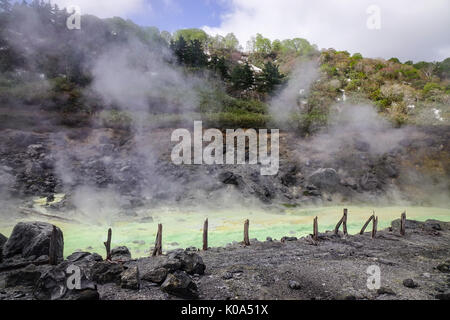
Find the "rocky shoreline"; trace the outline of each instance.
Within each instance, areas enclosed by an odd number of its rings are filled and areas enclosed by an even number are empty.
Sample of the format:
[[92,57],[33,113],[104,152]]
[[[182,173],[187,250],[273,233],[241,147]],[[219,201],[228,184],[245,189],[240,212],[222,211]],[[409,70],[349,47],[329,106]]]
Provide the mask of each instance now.
[[[18,223],[9,239],[0,235],[1,260],[0,267],[0,300],[162,300],[179,299],[240,300],[244,299],[257,300],[330,300],[334,299],[369,300],[399,299],[424,300],[435,299],[448,300],[450,296],[450,223],[433,220],[422,222],[406,220],[406,236],[400,236],[400,220],[394,220],[389,228],[378,231],[376,238],[372,240],[370,233],[346,236],[329,231],[319,234],[317,243],[309,236],[298,239],[294,237],[285,237],[280,240],[267,238],[265,242],[252,239],[250,247],[238,242],[221,248],[210,248],[205,252],[195,248],[181,249],[168,252],[162,256],[133,259],[127,247],[116,247],[111,252],[111,260],[105,261],[98,253],[76,252],[63,259],[63,233],[58,229],[56,243],[57,265],[49,265],[48,251],[53,225],[44,222]],[[370,266],[378,266],[380,273],[380,285],[369,290],[367,283],[370,276],[367,272]]]

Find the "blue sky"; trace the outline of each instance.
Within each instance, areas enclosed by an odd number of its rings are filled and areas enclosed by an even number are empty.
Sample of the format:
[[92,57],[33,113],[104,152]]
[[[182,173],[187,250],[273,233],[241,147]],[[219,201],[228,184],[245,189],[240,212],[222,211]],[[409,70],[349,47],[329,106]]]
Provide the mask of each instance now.
[[185,28],[200,28],[204,26],[219,27],[221,22],[221,15],[227,11],[228,6],[227,1],[215,0],[185,0],[181,1],[171,0],[145,0],[150,7],[139,13],[129,14],[128,17],[136,23],[145,26],[155,26],[162,30],[166,30],[171,32]]
[[[449,0],[324,0],[317,1],[304,0],[49,0],[63,7],[78,5],[83,14],[88,13],[104,18],[118,16],[130,19],[141,26],[155,26],[162,30],[172,32],[184,28],[202,28],[211,35],[234,33],[244,48],[249,39],[259,33],[272,40],[279,39],[304,38],[321,48],[334,48],[338,50],[346,50],[352,53],[358,52],[368,57],[398,58],[403,61],[410,60],[440,61],[450,56],[450,42],[448,37],[450,4]],[[378,28],[370,27],[376,19]]]

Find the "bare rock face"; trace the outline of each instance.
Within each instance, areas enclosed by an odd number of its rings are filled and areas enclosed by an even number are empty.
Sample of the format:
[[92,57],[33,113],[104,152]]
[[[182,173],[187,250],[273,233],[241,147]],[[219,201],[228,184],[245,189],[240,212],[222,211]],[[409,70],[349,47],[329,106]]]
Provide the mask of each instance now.
[[340,182],[340,178],[336,170],[332,168],[322,168],[314,172],[308,177],[308,181],[312,184],[321,189],[332,192],[336,190]]
[[[52,224],[41,222],[19,222],[14,228],[10,238],[8,240],[4,246],[3,251],[3,258],[10,258],[16,255],[20,255],[24,258],[36,257],[36,258],[49,254],[50,239],[52,234],[53,226]],[[56,249],[58,261],[63,261],[63,250],[64,244],[62,231],[58,228],[56,228],[57,232],[57,245]]]

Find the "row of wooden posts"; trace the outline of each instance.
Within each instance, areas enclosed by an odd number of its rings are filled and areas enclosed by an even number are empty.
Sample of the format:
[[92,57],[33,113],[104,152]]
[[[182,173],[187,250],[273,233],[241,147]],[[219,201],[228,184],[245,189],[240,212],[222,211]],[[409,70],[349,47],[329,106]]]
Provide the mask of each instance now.
[[[56,253],[57,230],[54,226],[50,243],[49,256],[50,264],[54,265],[57,264],[57,251]],[[162,224],[158,224],[158,228],[154,248],[152,252],[152,256],[162,255]],[[362,228],[359,234],[363,234],[371,221],[372,223],[372,228],[371,237],[373,240],[376,236],[378,224],[378,217],[373,213],[366,222]],[[337,224],[334,230],[334,234],[338,235],[341,224],[342,226],[344,236],[348,235],[347,226],[348,209],[344,209],[343,215]],[[111,260],[111,250],[112,228],[108,229],[107,241],[104,243],[106,251],[106,259]],[[206,219],[203,228],[203,245],[202,249],[205,251],[208,250],[208,219]],[[244,223],[244,245],[248,246],[250,245],[249,234],[249,220],[247,219]],[[313,221],[313,232],[312,236],[313,240],[317,242],[319,239],[318,224],[318,217],[316,216]],[[406,212],[401,214],[400,227],[400,233],[403,237],[405,234],[406,218]]]

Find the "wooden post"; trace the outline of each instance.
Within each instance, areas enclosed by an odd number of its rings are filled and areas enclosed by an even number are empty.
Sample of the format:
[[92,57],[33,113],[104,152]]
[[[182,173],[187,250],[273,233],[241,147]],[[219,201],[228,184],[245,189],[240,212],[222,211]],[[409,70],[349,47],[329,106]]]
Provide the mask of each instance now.
[[375,219],[375,215],[373,214],[367,221],[364,225],[360,232],[360,235],[364,234],[364,232],[367,227],[371,221]]
[[347,217],[348,209],[344,209],[343,222],[343,232],[345,236],[348,235],[347,228]]
[[344,235],[347,235],[347,209],[344,209],[344,213],[342,218],[339,221],[335,228],[334,233],[336,235],[338,234],[341,224],[345,224],[343,226]]
[[248,218],[245,222],[244,227],[244,243],[247,247],[248,246],[250,245],[249,234],[249,221]]
[[162,224],[158,224],[158,229],[155,242],[155,246],[153,251],[152,256],[162,255]]
[[203,249],[205,252],[208,248],[208,219],[206,219],[204,223],[203,232]]
[[111,260],[111,247],[112,229],[110,228],[109,227],[108,232],[107,241],[105,242],[104,243],[106,250],[106,260]]
[[378,217],[376,217],[373,219],[372,234],[372,238],[373,240],[376,236],[377,231]]
[[58,264],[57,249],[57,231],[56,226],[53,226],[53,228],[50,239],[49,248],[49,264],[52,265],[56,265]]
[[316,241],[318,241],[318,218],[317,215],[314,219],[313,226],[313,239]]
[[334,234],[337,235],[339,231],[340,225],[341,225],[343,220],[342,219],[344,218],[341,218],[336,226],[334,230]]
[[405,233],[406,219],[406,212],[404,212],[401,214],[400,229],[400,233],[403,237],[404,236],[406,232]]

